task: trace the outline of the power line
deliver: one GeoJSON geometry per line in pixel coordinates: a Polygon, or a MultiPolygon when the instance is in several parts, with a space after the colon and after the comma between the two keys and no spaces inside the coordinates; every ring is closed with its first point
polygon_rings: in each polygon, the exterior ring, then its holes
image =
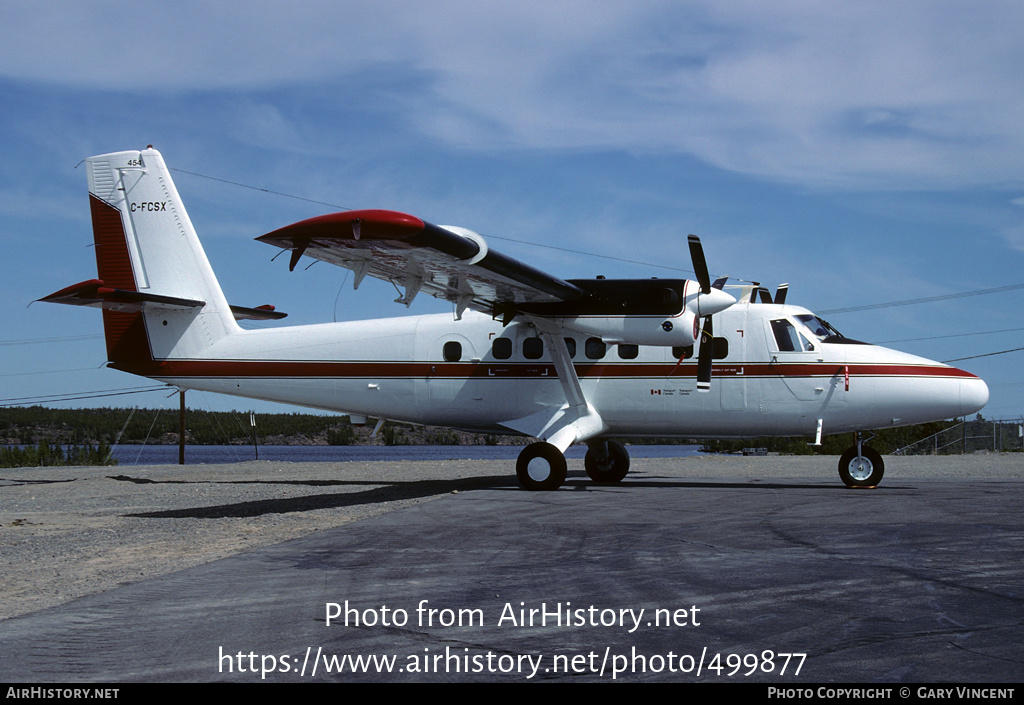
{"type": "MultiPolygon", "coordinates": [[[[935,302],[953,299],[1024,289],[1024,283],[998,287],[913,299],[817,311],[828,315],[935,302]]],[[[502,236],[486,235],[487,238],[500,240],[579,255],[604,259],[655,268],[692,273],[694,270],[621,258],[502,236]]],[[[279,196],[345,210],[352,210],[347,207],[265,188],[248,185],[243,183],[180,169],[172,168],[172,170],[198,177],[279,196]]],[[[738,281],[750,282],[739,277],[730,277],[738,281]]]]}
{"type": "Polygon", "coordinates": [[[694,273],[693,270],[665,265],[639,261],[598,254],[550,245],[538,243],[501,236],[485,235],[486,239],[492,239],[503,240],[520,244],[570,253],[579,255],[595,257],[626,263],[689,273],[694,273]]]}
{"type": "Polygon", "coordinates": [[[1024,350],[1024,346],[1020,348],[1018,348],[995,352],[972,356],[942,361],[944,364],[954,362],[979,358],[1004,354],[1024,350]]]}
{"type": "MultiPolygon", "coordinates": [[[[589,252],[576,250],[503,236],[485,235],[488,239],[501,240],[514,243],[592,257],[656,268],[692,273],[694,272],[688,269],[621,258],[589,252]]],[[[171,170],[202,178],[261,192],[348,211],[352,209],[338,204],[321,201],[274,190],[250,185],[234,181],[202,174],[177,168],[169,167],[171,170]]]]}
{"type": "Polygon", "coordinates": [[[992,334],[1008,332],[1015,332],[1024,330],[1024,328],[1013,328],[1009,329],[1002,329],[998,330],[977,332],[954,334],[939,336],[922,337],[918,338],[878,341],[878,344],[885,344],[922,341],[951,338],[960,337],[965,337],[992,334]]]}
{"type": "Polygon", "coordinates": [[[60,374],[82,371],[92,371],[102,369],[102,367],[92,367],[88,368],[75,368],[51,370],[11,373],[6,373],[0,374],[0,377],[27,376],[33,375],[60,374]]]}
{"type": "Polygon", "coordinates": [[[223,183],[266,193],[326,206],[343,210],[351,210],[350,208],[336,204],[330,203],[264,188],[250,185],[225,179],[197,173],[177,168],[169,167],[169,169],[178,172],[223,183]]]}
{"type": "Polygon", "coordinates": [[[820,314],[831,314],[852,312],[884,308],[935,302],[953,299],[1010,291],[1024,288],[1024,283],[979,290],[976,290],[922,298],[865,305],[819,311],[820,314]]]}
{"type": "Polygon", "coordinates": [[[95,398],[161,391],[165,391],[169,388],[166,386],[145,388],[124,388],[107,392],[97,391],[74,393],[63,395],[52,395],[33,397],[25,397],[5,399],[0,399],[0,406],[17,406],[95,398]]]}
{"type": "Polygon", "coordinates": [[[67,342],[101,338],[104,336],[97,334],[87,334],[85,335],[24,339],[5,341],[0,341],[0,346],[7,346],[24,345],[58,342],[67,342]]]}

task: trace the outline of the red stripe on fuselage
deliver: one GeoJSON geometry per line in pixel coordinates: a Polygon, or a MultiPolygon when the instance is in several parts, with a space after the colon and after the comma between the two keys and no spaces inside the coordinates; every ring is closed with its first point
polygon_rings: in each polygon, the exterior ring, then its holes
{"type": "MultiPolygon", "coordinates": [[[[501,378],[557,378],[554,365],[541,363],[458,362],[454,363],[421,362],[342,361],[217,360],[139,360],[131,363],[115,362],[112,367],[141,376],[168,378],[459,378],[468,379],[501,378]]],[[[880,364],[843,365],[791,363],[735,363],[716,365],[713,369],[713,376],[812,378],[829,378],[849,372],[850,377],[928,377],[977,378],[973,374],[956,368],[940,366],[880,364]]],[[[575,366],[580,379],[599,378],[683,378],[696,376],[697,364],[685,364],[676,368],[676,363],[582,363],[575,366]]]]}

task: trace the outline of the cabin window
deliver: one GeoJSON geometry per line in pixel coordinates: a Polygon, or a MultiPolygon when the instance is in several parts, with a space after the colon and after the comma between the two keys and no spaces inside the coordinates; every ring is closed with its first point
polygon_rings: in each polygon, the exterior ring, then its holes
{"type": "Polygon", "coordinates": [[[784,352],[808,351],[813,350],[813,346],[799,333],[791,322],[785,319],[777,319],[770,322],[775,340],[779,351],[784,352]]]}
{"type": "Polygon", "coordinates": [[[672,348],[672,352],[673,358],[677,360],[682,359],[689,359],[693,357],[694,351],[694,345],[690,345],[688,346],[676,346],[672,348]]]}
{"type": "Polygon", "coordinates": [[[727,338],[723,337],[717,337],[713,339],[712,359],[725,359],[728,357],[729,349],[729,342],[727,338]]]}
{"type": "Polygon", "coordinates": [[[523,339],[523,343],[522,347],[523,355],[526,359],[536,360],[542,357],[544,348],[542,339],[538,337],[529,337],[523,339]]]}
{"type": "Polygon", "coordinates": [[[585,353],[587,358],[592,359],[601,359],[605,356],[607,349],[606,345],[600,338],[593,337],[586,339],[585,348],[585,353]]]}
{"type": "Polygon", "coordinates": [[[495,359],[504,360],[511,358],[513,349],[512,340],[509,338],[503,338],[499,337],[494,339],[492,345],[492,354],[495,359]]]}
{"type": "Polygon", "coordinates": [[[634,344],[620,344],[617,346],[618,350],[618,355],[620,359],[629,360],[636,359],[638,356],[638,346],[634,344]]]}
{"type": "Polygon", "coordinates": [[[446,362],[456,362],[460,360],[462,355],[462,346],[460,342],[456,341],[447,341],[443,347],[443,357],[446,362]]]}
{"type": "MultiPolygon", "coordinates": [[[[711,349],[711,358],[714,360],[724,359],[728,357],[729,347],[728,339],[724,337],[715,337],[710,339],[711,349]]],[[[701,341],[701,345],[707,344],[708,339],[706,336],[702,336],[701,341]]]]}
{"type": "Polygon", "coordinates": [[[568,352],[570,359],[575,358],[577,349],[576,348],[576,342],[574,338],[564,338],[565,343],[567,347],[568,352]]]}

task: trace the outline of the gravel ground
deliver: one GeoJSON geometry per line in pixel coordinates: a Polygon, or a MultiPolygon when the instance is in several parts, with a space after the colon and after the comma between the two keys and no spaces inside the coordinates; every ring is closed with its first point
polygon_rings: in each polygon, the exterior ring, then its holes
{"type": "MultiPolygon", "coordinates": [[[[60,604],[66,601],[395,510],[460,491],[515,486],[514,469],[508,461],[451,460],[442,462],[289,463],[266,461],[211,465],[0,469],[0,620],[60,604]]],[[[784,457],[699,456],[680,459],[647,459],[634,461],[635,477],[694,479],[809,479],[839,483],[834,458],[810,456],[784,457]]],[[[936,478],[991,479],[1024,479],[1024,454],[980,454],[965,456],[886,458],[887,474],[883,484],[936,478]]],[[[582,461],[569,461],[570,483],[582,475],[582,461]]]]}

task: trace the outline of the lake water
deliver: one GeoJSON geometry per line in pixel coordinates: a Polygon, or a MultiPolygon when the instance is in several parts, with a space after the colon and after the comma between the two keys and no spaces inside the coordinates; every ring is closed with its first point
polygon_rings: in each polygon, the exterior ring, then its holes
{"type": "MultiPolygon", "coordinates": [[[[393,460],[444,460],[457,459],[502,460],[515,461],[523,446],[494,446],[472,445],[444,446],[275,446],[259,446],[258,453],[259,459],[292,462],[331,462],[393,460]]],[[[122,445],[115,448],[113,455],[121,465],[160,464],[177,464],[179,447],[167,445],[122,445]]],[[[257,457],[252,446],[217,446],[195,445],[186,447],[185,458],[187,464],[207,464],[251,461],[257,457]]],[[[683,457],[701,454],[697,445],[627,445],[631,458],[662,458],[683,457]]],[[[571,459],[582,459],[586,452],[586,446],[572,446],[565,455],[571,459]]]]}

